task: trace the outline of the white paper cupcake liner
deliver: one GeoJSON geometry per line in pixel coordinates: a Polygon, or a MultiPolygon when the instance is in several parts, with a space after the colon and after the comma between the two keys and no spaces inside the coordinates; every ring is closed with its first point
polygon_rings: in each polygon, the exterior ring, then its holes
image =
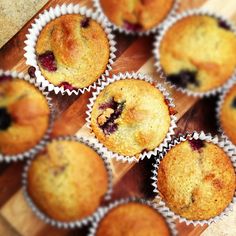
{"type": "Polygon", "coordinates": [[[227,88],[226,86],[225,88],[222,94],[221,94],[217,103],[216,109],[217,121],[219,129],[219,132],[223,134],[222,135],[225,139],[229,139],[227,140],[233,144],[231,145],[235,147],[236,150],[236,145],[234,144],[232,142],[225,132],[224,132],[223,128],[221,124],[221,119],[220,121],[222,106],[226,96],[233,86],[236,86],[236,81],[231,80],[229,84],[228,82],[227,88]]]}
{"type": "MultiPolygon", "coordinates": [[[[156,70],[162,79],[166,80],[167,81],[167,77],[160,62],[160,48],[162,40],[167,31],[177,22],[180,20],[189,16],[198,15],[205,15],[210,16],[222,21],[226,22],[230,29],[235,35],[236,37],[236,27],[227,19],[215,13],[209,12],[208,10],[196,9],[191,9],[179,14],[174,17],[169,18],[168,20],[159,33],[160,34],[157,34],[155,38],[153,48],[154,46],[153,52],[155,63],[156,70]]],[[[205,92],[198,92],[190,90],[186,88],[183,88],[174,84],[169,81],[171,83],[171,87],[177,90],[190,96],[202,98],[211,96],[223,91],[223,89],[233,82],[231,82],[236,76],[236,67],[234,71],[234,72],[230,78],[223,85],[205,92]]]]}
{"type": "MultiPolygon", "coordinates": [[[[223,149],[230,159],[234,168],[236,174],[236,153],[234,148],[231,143],[226,139],[224,137],[216,136],[211,136],[211,134],[206,134],[202,131],[199,133],[195,131],[192,133],[187,133],[184,135],[180,135],[172,140],[163,150],[156,159],[156,163],[152,166],[154,167],[152,171],[153,175],[151,178],[154,182],[152,184],[154,188],[153,192],[157,194],[157,199],[162,199],[162,198],[157,186],[158,178],[158,172],[159,166],[162,160],[168,152],[171,149],[178,144],[187,140],[191,140],[193,139],[198,140],[198,139],[218,145],[219,147],[223,149]]],[[[203,226],[205,224],[210,225],[211,223],[219,221],[231,211],[232,211],[234,205],[236,201],[236,190],[233,197],[233,198],[230,204],[225,208],[223,212],[217,216],[209,219],[210,220],[190,220],[183,217],[177,214],[172,211],[174,215],[174,218],[179,220],[179,222],[184,222],[188,225],[193,224],[194,226],[199,225],[203,226]]],[[[171,211],[171,210],[168,206],[167,208],[171,211]]]]}
{"type": "MultiPolygon", "coordinates": [[[[132,72],[131,73],[127,72],[125,73],[120,73],[116,75],[113,75],[112,78],[108,78],[107,81],[102,83],[100,87],[97,87],[95,92],[93,92],[92,96],[89,100],[89,104],[87,105],[88,109],[86,112],[87,116],[86,121],[87,121],[86,126],[91,130],[92,134],[96,137],[92,130],[91,125],[91,115],[92,109],[97,97],[102,90],[108,85],[116,81],[126,79],[136,79],[143,80],[147,82],[155,84],[155,87],[162,93],[165,98],[169,103],[169,107],[175,107],[173,100],[170,96],[170,95],[165,88],[164,88],[162,84],[158,83],[157,83],[149,76],[144,74],[132,72]]],[[[174,130],[177,127],[176,123],[177,119],[175,115],[170,115],[171,120],[169,129],[167,134],[165,138],[161,144],[153,150],[139,154],[138,156],[127,156],[119,154],[115,152],[111,151],[102,144],[105,151],[109,154],[110,158],[114,158],[119,161],[132,163],[133,162],[139,162],[137,161],[142,160],[146,157],[149,159],[152,155],[156,156],[158,152],[162,150],[163,147],[167,145],[168,141],[170,141],[172,136],[175,133],[174,130]]],[[[98,142],[100,142],[99,139],[98,142]]]]}
{"type": "Polygon", "coordinates": [[[14,162],[25,159],[26,158],[30,158],[43,149],[50,137],[50,134],[52,130],[52,126],[54,117],[53,113],[53,107],[51,101],[52,99],[48,96],[48,92],[43,91],[43,88],[27,75],[23,73],[19,73],[15,71],[4,71],[0,69],[0,76],[4,75],[9,76],[11,76],[13,79],[16,78],[27,81],[29,83],[33,85],[39,90],[46,99],[47,101],[50,112],[50,118],[48,128],[45,133],[43,137],[41,139],[35,146],[24,152],[14,155],[5,155],[0,153],[0,162],[5,162],[9,163],[10,162],[14,162]]]}
{"type": "Polygon", "coordinates": [[[178,235],[177,234],[177,232],[173,216],[174,214],[171,212],[169,210],[161,200],[157,205],[157,203],[153,203],[144,199],[140,198],[131,197],[129,198],[121,199],[114,201],[107,206],[108,207],[100,208],[96,216],[96,220],[92,223],[92,225],[89,230],[88,236],[95,236],[96,234],[97,229],[101,220],[106,216],[106,214],[110,212],[110,211],[118,206],[132,202],[140,203],[151,207],[155,210],[162,215],[165,220],[166,221],[172,236],[178,235]]]}
{"type": "MultiPolygon", "coordinates": [[[[30,196],[27,190],[28,180],[28,174],[29,168],[32,162],[32,160],[28,160],[27,164],[25,166],[23,171],[22,176],[23,193],[26,201],[32,210],[36,215],[39,218],[46,223],[49,224],[58,228],[71,229],[84,226],[92,222],[97,213],[99,206],[97,209],[93,214],[88,217],[82,219],[69,222],[58,221],[48,216],[43,212],[39,209],[30,196]]],[[[85,138],[81,137],[71,136],[66,136],[62,137],[59,137],[53,140],[56,140],[77,141],[85,144],[91,148],[98,153],[101,158],[104,162],[108,175],[108,188],[106,193],[103,198],[105,200],[110,200],[112,192],[113,176],[111,167],[106,155],[105,154],[102,149],[101,145],[98,145],[92,141],[92,139],[85,138]]]]}
{"type": "Polygon", "coordinates": [[[112,28],[113,30],[117,30],[119,33],[123,33],[127,35],[136,35],[141,36],[145,35],[147,36],[158,31],[159,29],[163,27],[163,26],[167,20],[169,18],[175,15],[179,6],[179,0],[175,0],[171,10],[169,12],[163,21],[162,21],[154,27],[146,31],[135,31],[129,30],[117,25],[110,21],[104,12],[101,6],[100,1],[101,0],[93,0],[94,7],[96,8],[96,11],[104,17],[112,28]]]}
{"type": "Polygon", "coordinates": [[[95,12],[95,14],[92,10],[85,7],[82,7],[78,4],[74,5],[72,3],[68,5],[64,4],[60,6],[59,4],[54,8],[50,8],[39,15],[39,16],[34,22],[29,29],[29,34],[26,35],[27,40],[25,42],[25,48],[24,46],[25,53],[24,55],[26,59],[26,64],[32,66],[36,68],[36,72],[35,73],[37,82],[41,84],[44,89],[48,89],[48,91],[54,91],[57,95],[58,93],[70,95],[74,94],[77,95],[89,91],[93,88],[95,88],[97,83],[100,84],[102,80],[105,80],[105,77],[108,76],[113,64],[116,57],[115,53],[116,49],[116,43],[114,40],[115,36],[112,33],[111,27],[110,29],[104,17],[95,12]],[[102,27],[107,35],[109,41],[110,49],[110,53],[109,60],[104,73],[100,77],[97,81],[88,86],[84,88],[73,89],[73,90],[66,89],[65,90],[63,86],[59,87],[54,85],[45,78],[42,74],[37,62],[37,58],[35,48],[38,37],[41,31],[45,25],[56,18],[68,14],[78,14],[83,15],[97,21],[102,27]]]}

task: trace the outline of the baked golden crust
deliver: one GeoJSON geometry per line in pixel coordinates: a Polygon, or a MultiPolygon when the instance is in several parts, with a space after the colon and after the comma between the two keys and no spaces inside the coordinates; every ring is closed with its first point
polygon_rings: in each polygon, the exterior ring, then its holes
{"type": "Polygon", "coordinates": [[[101,7],[111,22],[118,26],[125,27],[125,23],[127,22],[131,24],[138,25],[142,26],[141,30],[146,31],[154,27],[164,20],[167,16],[171,10],[174,4],[174,0],[110,0],[108,1],[104,0],[100,0],[101,7]]]}
{"type": "Polygon", "coordinates": [[[228,205],[232,200],[235,191],[236,183],[236,179],[234,169],[230,160],[224,151],[215,144],[204,142],[204,146],[198,150],[193,150],[189,142],[185,141],[174,147],[167,153],[162,161],[161,161],[158,172],[158,190],[170,209],[181,216],[191,220],[207,220],[220,214],[228,205]]]}
{"type": "Polygon", "coordinates": [[[35,204],[44,212],[53,219],[67,222],[75,220],[79,220],[89,216],[95,212],[106,192],[108,187],[108,176],[104,162],[94,150],[84,144],[74,141],[53,141],[47,145],[45,152],[40,154],[33,160],[28,173],[28,191],[35,204]]]}
{"type": "Polygon", "coordinates": [[[61,16],[50,22],[42,29],[38,38],[36,46],[36,51],[37,55],[41,55],[48,51],[53,52],[56,62],[57,69],[54,71],[49,71],[41,66],[40,61],[38,64],[44,77],[55,85],[59,85],[64,82],[66,82],[76,88],[83,88],[88,86],[97,80],[104,72],[108,63],[110,50],[109,47],[109,42],[106,34],[102,27],[95,20],[89,19],[85,28],[80,25],[87,19],[83,16],[78,14],[69,14],[61,16]]]}
{"type": "Polygon", "coordinates": [[[147,151],[152,150],[158,146],[165,138],[168,132],[170,125],[170,116],[168,106],[163,95],[159,90],[149,83],[145,81],[132,79],[126,79],[113,82],[103,89],[98,96],[94,104],[91,115],[91,125],[92,129],[99,141],[100,141],[109,149],[120,154],[130,156],[138,154],[145,150],[147,151]],[[123,106],[118,118],[114,119],[113,126],[114,130],[110,133],[105,132],[101,125],[103,118],[108,119],[107,115],[107,111],[109,108],[109,103],[111,103],[111,107],[114,111],[115,114],[119,108],[115,109],[112,104],[114,103],[123,106]]]}
{"type": "Polygon", "coordinates": [[[142,236],[146,235],[153,236],[167,236],[171,235],[167,224],[162,216],[156,211],[152,208],[146,205],[139,203],[127,203],[129,204],[124,204],[114,208],[109,212],[105,216],[101,221],[98,226],[97,233],[96,231],[96,236],[119,236],[123,235],[124,236],[129,235],[142,236]]]}
{"type": "Polygon", "coordinates": [[[220,115],[220,119],[221,125],[223,130],[233,143],[236,145],[236,85],[234,85],[230,90],[225,97],[224,101],[222,104],[220,115]]]}
{"type": "Polygon", "coordinates": [[[0,153],[7,155],[12,155],[21,153],[26,151],[33,147],[41,140],[45,133],[48,128],[49,123],[49,119],[50,113],[46,98],[34,86],[27,82],[19,79],[12,79],[4,82],[0,82],[0,108],[5,108],[11,117],[11,122],[10,126],[6,129],[0,131],[0,153]]]}
{"type": "MultiPolygon", "coordinates": [[[[178,21],[166,32],[161,42],[160,49],[160,62],[167,76],[179,74],[182,71],[189,71],[195,73],[194,77],[195,81],[188,83],[186,87],[192,91],[205,92],[216,88],[223,85],[232,75],[236,66],[236,59],[235,55],[236,47],[236,37],[234,33],[227,29],[220,27],[219,22],[216,18],[208,16],[199,16],[189,16],[178,21]]],[[[172,83],[179,83],[174,78],[172,83]]]]}

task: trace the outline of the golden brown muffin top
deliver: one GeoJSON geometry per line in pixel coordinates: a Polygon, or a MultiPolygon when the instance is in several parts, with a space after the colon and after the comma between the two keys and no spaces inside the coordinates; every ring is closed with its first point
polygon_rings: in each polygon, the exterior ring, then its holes
{"type": "Polygon", "coordinates": [[[126,79],[113,82],[104,88],[97,97],[92,110],[91,117],[91,127],[97,138],[109,149],[120,154],[131,156],[140,154],[144,150],[152,150],[160,145],[167,135],[171,123],[170,113],[163,94],[155,87],[151,84],[145,81],[133,79],[126,79]]]}
{"type": "Polygon", "coordinates": [[[5,77],[1,76],[0,81],[0,153],[7,155],[12,155],[21,153],[28,150],[36,145],[44,135],[49,125],[49,113],[50,113],[46,98],[43,95],[39,90],[27,81],[15,78],[14,79],[9,76],[4,78],[5,77]]]}
{"type": "Polygon", "coordinates": [[[236,85],[234,85],[227,93],[222,104],[222,105],[220,113],[220,119],[221,125],[223,130],[233,143],[236,145],[236,85]]]}
{"type": "Polygon", "coordinates": [[[98,79],[104,72],[108,63],[110,50],[109,47],[109,42],[106,34],[101,25],[94,20],[78,14],[70,14],[61,16],[50,22],[43,28],[37,40],[36,49],[38,64],[43,75],[43,76],[53,84],[59,86],[66,83],[72,87],[79,88],[87,87],[98,79]]]}
{"type": "Polygon", "coordinates": [[[107,1],[105,0],[101,0],[100,3],[103,10],[111,22],[112,22],[116,25],[124,28],[131,31],[146,31],[156,26],[164,20],[167,16],[171,10],[174,4],[174,0],[111,0],[107,1]]]}
{"type": "Polygon", "coordinates": [[[167,236],[171,235],[167,224],[161,214],[159,213],[150,206],[139,203],[129,203],[127,204],[120,205],[114,208],[106,214],[99,224],[97,229],[96,236],[142,236],[146,235],[151,236],[167,236]]]}
{"type": "Polygon", "coordinates": [[[108,174],[104,162],[100,156],[91,148],[82,143],[75,141],[61,141],[55,140],[47,145],[45,152],[37,155],[30,165],[28,175],[28,191],[36,206],[53,219],[66,222],[83,219],[93,214],[100,204],[108,188],[108,174]]]}
{"type": "Polygon", "coordinates": [[[199,140],[191,140],[182,142],[173,147],[164,157],[160,164],[158,171],[158,189],[161,195],[171,210],[177,214],[190,220],[207,220],[220,214],[229,204],[232,200],[235,191],[236,183],[235,171],[229,157],[227,155],[220,147],[214,144],[199,140]]]}
{"type": "Polygon", "coordinates": [[[235,55],[236,47],[236,36],[227,26],[225,22],[222,22],[213,17],[201,15],[185,17],[179,20],[170,27],[164,35],[160,45],[160,62],[168,80],[180,87],[189,89],[195,92],[205,92],[216,88],[223,85],[232,75],[236,66],[236,59],[235,55]]]}

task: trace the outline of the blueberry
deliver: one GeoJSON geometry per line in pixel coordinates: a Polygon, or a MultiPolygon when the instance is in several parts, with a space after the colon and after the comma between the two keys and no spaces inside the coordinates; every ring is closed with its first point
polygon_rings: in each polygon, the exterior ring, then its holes
{"type": "Polygon", "coordinates": [[[114,101],[114,99],[112,99],[112,101],[109,103],[103,104],[103,108],[105,104],[107,108],[112,108],[114,111],[104,124],[99,127],[103,130],[103,131],[105,135],[108,135],[115,132],[118,128],[117,123],[116,125],[115,120],[119,118],[123,111],[125,102],[118,103],[114,101]],[[108,106],[109,104],[109,107],[107,107],[108,106]]]}
{"type": "Polygon", "coordinates": [[[10,127],[12,120],[10,114],[8,113],[6,108],[1,107],[0,110],[0,130],[6,130],[10,127]]]}
{"type": "Polygon", "coordinates": [[[87,28],[89,25],[90,19],[86,17],[84,17],[84,18],[81,22],[80,24],[82,28],[87,28]]]}
{"type": "Polygon", "coordinates": [[[196,73],[195,71],[183,70],[176,74],[171,74],[167,76],[167,80],[176,85],[181,87],[185,88],[189,85],[187,84],[192,84],[196,86],[199,86],[199,81],[197,81],[196,77],[196,73]]]}
{"type": "Polygon", "coordinates": [[[226,30],[230,30],[230,27],[226,21],[222,20],[218,20],[218,26],[226,30]]]}
{"type": "Polygon", "coordinates": [[[140,24],[136,23],[136,24],[128,22],[129,21],[124,21],[123,28],[124,28],[130,31],[137,31],[135,32],[140,31],[142,30],[142,26],[140,24]]]}
{"type": "Polygon", "coordinates": [[[28,73],[31,78],[35,78],[36,77],[35,74],[36,68],[32,66],[31,65],[28,69],[28,73]]]}
{"type": "Polygon", "coordinates": [[[235,108],[236,108],[236,98],[235,96],[232,102],[232,107],[235,108]]]}
{"type": "Polygon", "coordinates": [[[12,79],[12,77],[8,75],[4,75],[0,76],[0,82],[3,82],[8,81],[12,79]]]}
{"type": "Polygon", "coordinates": [[[202,148],[203,146],[204,148],[204,142],[202,140],[198,139],[197,140],[193,139],[192,140],[188,140],[188,141],[190,144],[193,150],[198,150],[202,148]]]}
{"type": "Polygon", "coordinates": [[[66,82],[63,82],[59,84],[59,87],[62,87],[63,85],[64,89],[66,89],[73,90],[74,88],[70,83],[66,82]]]}
{"type": "Polygon", "coordinates": [[[46,51],[45,53],[38,55],[38,60],[41,65],[44,69],[49,71],[50,72],[56,71],[57,69],[57,67],[55,57],[52,51],[46,51]]]}

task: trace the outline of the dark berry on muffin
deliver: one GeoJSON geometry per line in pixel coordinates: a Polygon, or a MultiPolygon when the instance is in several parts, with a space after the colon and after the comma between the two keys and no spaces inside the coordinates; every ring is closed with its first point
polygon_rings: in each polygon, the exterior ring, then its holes
{"type": "Polygon", "coordinates": [[[82,18],[81,25],[82,28],[87,28],[89,25],[90,19],[86,17],[85,16],[83,20],[82,18]]]}
{"type": "Polygon", "coordinates": [[[176,74],[171,74],[167,76],[167,80],[181,87],[185,88],[190,84],[197,86],[199,86],[199,81],[196,80],[196,72],[194,71],[183,70],[176,74]]]}
{"type": "Polygon", "coordinates": [[[0,109],[0,130],[5,130],[9,128],[11,124],[12,120],[11,122],[11,116],[8,112],[6,108],[2,107],[0,109]]]}
{"type": "Polygon", "coordinates": [[[204,148],[204,141],[203,141],[199,139],[195,140],[196,139],[191,139],[193,140],[188,140],[188,141],[190,144],[193,150],[200,150],[203,146],[204,148]]]}
{"type": "Polygon", "coordinates": [[[57,70],[56,60],[55,59],[54,53],[51,51],[46,51],[45,53],[41,54],[38,56],[38,60],[41,66],[46,70],[52,72],[57,70]]]}

